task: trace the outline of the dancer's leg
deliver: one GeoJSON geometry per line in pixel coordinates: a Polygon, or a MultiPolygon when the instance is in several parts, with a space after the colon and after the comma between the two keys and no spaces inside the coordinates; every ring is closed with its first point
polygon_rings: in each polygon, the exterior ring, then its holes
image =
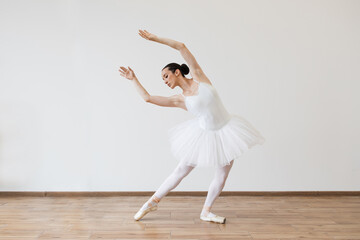
{"type": "Polygon", "coordinates": [[[174,170],[161,185],[158,189],[148,201],[144,204],[142,208],[143,210],[158,204],[163,197],[165,196],[181,182],[183,178],[189,174],[194,168],[194,167],[186,165],[181,162],[180,162],[174,170]]]}
{"type": "Polygon", "coordinates": [[[154,194],[154,196],[158,197],[160,199],[167,195],[172,189],[176,188],[183,178],[189,174],[194,168],[194,167],[186,165],[180,162],[176,168],[175,169],[162,184],[154,194]]]}
{"type": "Polygon", "coordinates": [[[215,176],[210,185],[206,200],[203,207],[201,214],[201,215],[210,217],[215,216],[215,215],[210,212],[212,206],[217,198],[220,194],[224,186],[234,161],[235,160],[232,160],[229,165],[222,167],[216,169],[215,176]]]}

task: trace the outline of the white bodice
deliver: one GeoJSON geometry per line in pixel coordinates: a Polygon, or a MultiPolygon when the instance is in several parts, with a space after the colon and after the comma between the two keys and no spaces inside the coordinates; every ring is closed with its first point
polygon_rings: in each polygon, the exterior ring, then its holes
{"type": "Polygon", "coordinates": [[[211,85],[207,83],[193,80],[199,84],[197,94],[192,96],[186,96],[182,94],[185,98],[185,103],[187,110],[198,118],[200,127],[206,130],[215,130],[219,129],[225,125],[231,118],[231,116],[225,108],[215,88],[211,85]]]}

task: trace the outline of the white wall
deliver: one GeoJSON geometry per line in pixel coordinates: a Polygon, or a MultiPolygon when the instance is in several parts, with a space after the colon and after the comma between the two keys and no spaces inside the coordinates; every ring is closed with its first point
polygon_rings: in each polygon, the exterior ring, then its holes
{"type": "MultiPolygon", "coordinates": [[[[254,147],[235,163],[223,191],[323,191],[360,190],[360,153],[359,148],[360,120],[359,73],[360,57],[360,1],[199,1],[145,1],[23,1],[1,0],[0,8],[0,191],[155,191],[176,166],[178,161],[171,155],[166,131],[176,124],[191,118],[191,114],[181,109],[164,108],[144,102],[137,93],[132,83],[119,75],[118,66],[131,66],[144,86],[151,94],[168,96],[179,93],[180,89],[170,90],[162,81],[160,74],[162,67],[171,62],[185,63],[180,54],[170,47],[145,40],[138,35],[138,29],[145,29],[158,35],[184,42],[192,52],[218,91],[228,110],[249,120],[267,139],[264,145],[254,147]]],[[[207,191],[214,169],[196,168],[175,190],[180,191],[207,191]]]]}

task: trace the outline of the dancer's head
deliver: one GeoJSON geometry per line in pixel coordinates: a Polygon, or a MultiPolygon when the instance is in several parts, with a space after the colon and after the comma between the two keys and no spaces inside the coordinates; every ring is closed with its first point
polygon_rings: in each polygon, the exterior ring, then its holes
{"type": "Polygon", "coordinates": [[[183,78],[185,78],[185,75],[189,73],[190,70],[189,69],[187,65],[185,64],[180,65],[176,63],[169,63],[162,69],[161,74],[162,78],[164,81],[169,87],[173,89],[174,87],[178,86],[178,81],[183,78]]]}

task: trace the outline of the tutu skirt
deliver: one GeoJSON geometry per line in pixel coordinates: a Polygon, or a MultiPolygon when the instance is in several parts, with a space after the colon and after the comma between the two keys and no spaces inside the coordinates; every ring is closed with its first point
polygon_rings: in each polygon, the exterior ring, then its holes
{"type": "Polygon", "coordinates": [[[265,140],[263,136],[253,127],[251,123],[242,117],[237,115],[231,115],[230,119],[224,126],[219,129],[213,130],[206,130],[200,127],[198,119],[195,118],[188,120],[176,125],[168,130],[168,135],[172,153],[176,159],[190,166],[207,167],[222,167],[226,165],[229,165],[232,160],[239,157],[246,151],[256,144],[263,144],[265,140]]]}

